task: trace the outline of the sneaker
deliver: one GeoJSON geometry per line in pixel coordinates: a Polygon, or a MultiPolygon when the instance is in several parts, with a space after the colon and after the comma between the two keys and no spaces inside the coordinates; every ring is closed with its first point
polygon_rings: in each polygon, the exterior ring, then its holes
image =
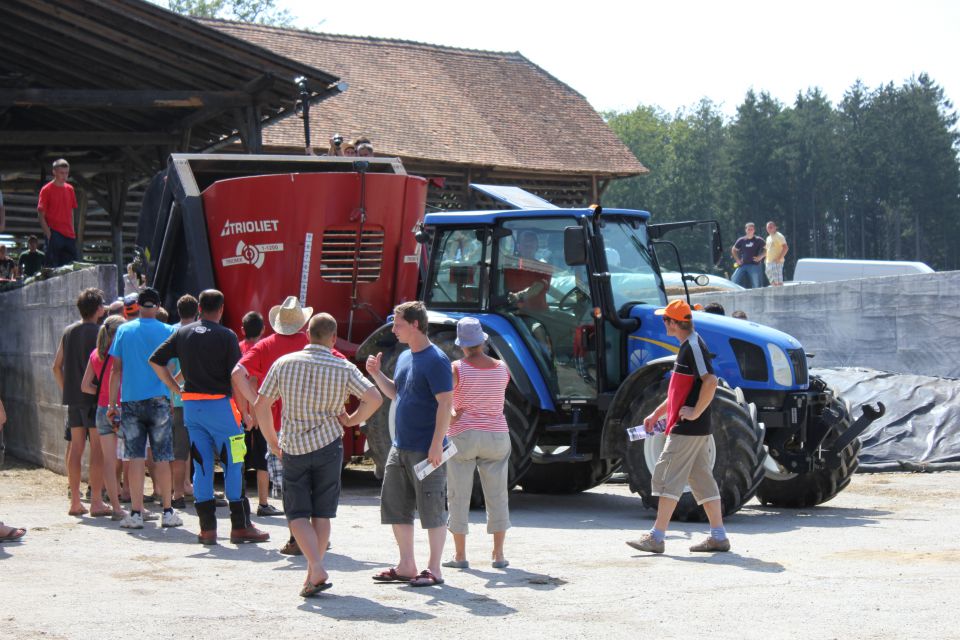
{"type": "Polygon", "coordinates": [[[130,513],[121,522],[120,527],[128,529],[142,529],[144,526],[144,520],[142,515],[138,513],[130,513]]]}
{"type": "Polygon", "coordinates": [[[186,508],[186,501],[184,497],[180,497],[172,500],[171,503],[171,508],[178,509],[182,510],[186,508]]]}
{"type": "Polygon", "coordinates": [[[158,514],[145,510],[142,513],[142,517],[144,521],[157,521],[160,517],[158,514]]]}
{"type": "Polygon", "coordinates": [[[272,505],[267,504],[265,505],[258,505],[257,512],[257,516],[263,517],[272,516],[280,516],[284,514],[283,510],[278,509],[272,505]]]}
{"type": "Polygon", "coordinates": [[[183,523],[180,517],[173,511],[168,512],[164,511],[162,518],[161,526],[165,528],[176,527],[182,526],[183,523]]]}
{"type": "Polygon", "coordinates": [[[627,544],[631,547],[640,551],[660,554],[665,552],[665,543],[656,541],[652,534],[648,533],[641,538],[636,540],[627,541],[627,544]]]}
{"type": "Polygon", "coordinates": [[[700,543],[690,547],[690,552],[728,552],[730,549],[730,543],[729,539],[719,540],[711,536],[700,543]]]}

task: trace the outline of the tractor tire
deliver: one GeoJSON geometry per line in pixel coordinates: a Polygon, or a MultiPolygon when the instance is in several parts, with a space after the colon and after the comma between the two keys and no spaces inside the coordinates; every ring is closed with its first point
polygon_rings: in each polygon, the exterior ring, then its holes
{"type": "MultiPolygon", "coordinates": [[[[841,464],[836,468],[820,468],[803,474],[784,473],[780,474],[768,471],[756,495],[761,503],[778,507],[799,508],[811,507],[827,502],[848,486],[859,465],[858,457],[862,442],[858,438],[845,447],[841,454],[841,464]]],[[[835,395],[831,395],[827,409],[835,412],[841,417],[828,436],[824,444],[828,445],[848,428],[852,421],[847,405],[835,395]]],[[[824,388],[832,392],[825,384],[820,381],[824,388]]],[[[818,384],[812,377],[811,384],[818,384]]]]}
{"type": "Polygon", "coordinates": [[[612,459],[594,459],[587,462],[532,464],[526,474],[521,480],[520,484],[525,492],[544,494],[572,494],[585,491],[604,483],[620,468],[620,460],[612,459]]]}
{"type": "MultiPolygon", "coordinates": [[[[758,423],[755,414],[738,393],[721,383],[710,407],[716,451],[713,474],[720,491],[723,516],[735,513],[755,495],[764,476],[763,460],[766,455],[763,444],[763,432],[758,423]]],[[[623,461],[631,490],[639,494],[644,505],[652,509],[657,509],[659,497],[651,495],[651,483],[656,462],[667,438],[659,435],[648,439],[637,441],[628,441],[623,461]]],[[[625,427],[642,424],[644,417],[653,411],[666,395],[668,383],[665,379],[647,386],[630,405],[630,421],[625,427]]],[[[682,496],[671,519],[690,522],[707,520],[705,512],[698,504],[689,489],[682,496]]]]}
{"type": "MultiPolygon", "coordinates": [[[[375,467],[374,472],[377,479],[382,479],[386,460],[392,445],[392,437],[389,425],[392,400],[383,395],[383,402],[380,408],[366,420],[366,424],[361,427],[361,431],[366,437],[368,450],[366,454],[374,463],[375,467]]],[[[407,347],[398,343],[382,350],[381,368],[385,375],[392,379],[396,362],[399,356],[407,347]]]]}

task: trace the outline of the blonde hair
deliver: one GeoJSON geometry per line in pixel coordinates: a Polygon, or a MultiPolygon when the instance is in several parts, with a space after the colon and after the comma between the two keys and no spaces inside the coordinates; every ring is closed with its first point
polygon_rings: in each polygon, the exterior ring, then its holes
{"type": "Polygon", "coordinates": [[[100,359],[104,360],[111,345],[115,334],[117,330],[125,321],[122,316],[115,315],[109,316],[105,319],[98,332],[96,346],[97,352],[100,359]]]}

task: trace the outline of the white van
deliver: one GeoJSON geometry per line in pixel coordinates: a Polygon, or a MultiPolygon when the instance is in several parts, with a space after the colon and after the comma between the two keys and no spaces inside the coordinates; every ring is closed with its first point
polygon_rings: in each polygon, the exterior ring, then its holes
{"type": "Polygon", "coordinates": [[[793,282],[824,282],[886,276],[934,273],[933,269],[921,262],[901,261],[824,259],[805,258],[798,260],[793,276],[793,282]]]}

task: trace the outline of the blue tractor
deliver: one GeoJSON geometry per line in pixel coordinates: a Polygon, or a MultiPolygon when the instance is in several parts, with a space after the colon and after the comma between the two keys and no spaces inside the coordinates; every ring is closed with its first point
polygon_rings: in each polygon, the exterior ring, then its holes
{"type": "MultiPolygon", "coordinates": [[[[426,247],[420,296],[431,310],[430,338],[454,359],[462,355],[454,344],[456,320],[467,315],[481,319],[494,356],[506,361],[512,377],[504,406],[513,441],[509,483],[530,492],[571,493],[594,488],[622,468],[644,504],[655,509],[657,498],[649,493],[653,468],[665,440],[662,436],[630,443],[624,432],[641,421],[664,397],[678,343],[666,336],[662,320],[653,313],[668,302],[655,247],[676,252],[675,246],[661,238],[671,230],[709,224],[714,263],[723,254],[718,225],[715,221],[651,224],[646,211],[602,209],[561,209],[518,189],[475,186],[515,207],[496,211],[430,213],[416,235],[426,247]]],[[[824,503],[846,487],[857,467],[858,436],[877,415],[866,406],[863,417],[852,424],[847,406],[818,378],[808,376],[806,354],[797,340],[779,331],[751,322],[695,311],[695,328],[714,354],[714,369],[722,382],[711,407],[716,442],[714,472],[721,490],[724,514],[733,513],[756,494],[763,503],[799,508],[824,503]]],[[[387,325],[371,335],[358,351],[358,361],[381,350],[388,376],[400,349],[387,325]]],[[[391,412],[386,406],[365,426],[373,456],[380,466],[389,448],[391,412]]],[[[688,492],[675,510],[677,519],[702,519],[703,513],[688,492]]]]}

